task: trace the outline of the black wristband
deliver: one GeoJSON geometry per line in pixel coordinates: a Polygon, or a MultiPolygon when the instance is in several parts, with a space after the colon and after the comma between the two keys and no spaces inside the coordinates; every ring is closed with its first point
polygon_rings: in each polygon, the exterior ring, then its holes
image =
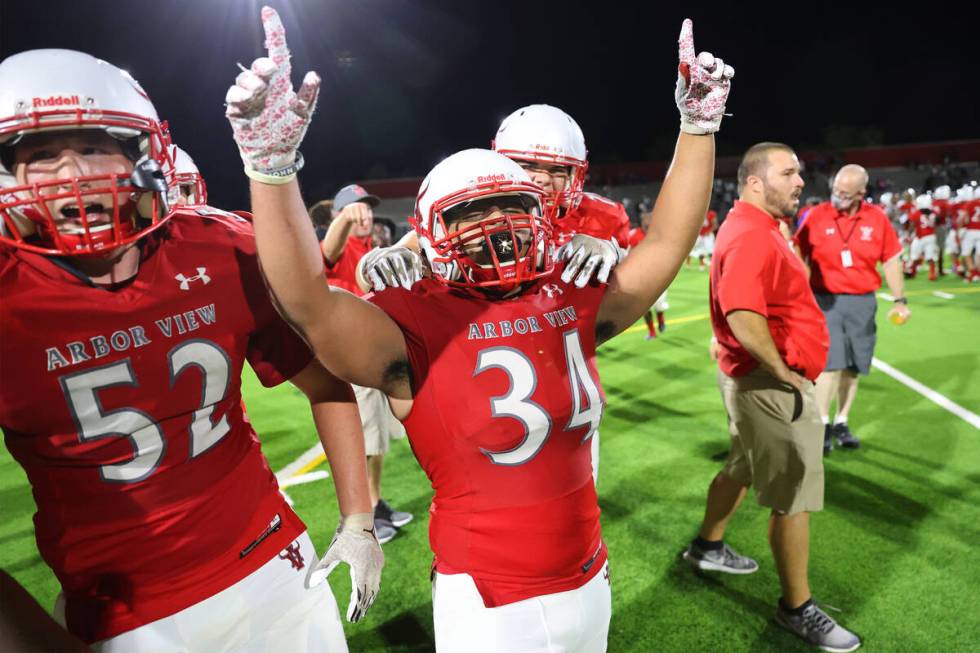
{"type": "Polygon", "coordinates": [[[900,298],[896,298],[894,299],[894,303],[908,305],[908,301],[906,297],[902,297],[900,298]]]}

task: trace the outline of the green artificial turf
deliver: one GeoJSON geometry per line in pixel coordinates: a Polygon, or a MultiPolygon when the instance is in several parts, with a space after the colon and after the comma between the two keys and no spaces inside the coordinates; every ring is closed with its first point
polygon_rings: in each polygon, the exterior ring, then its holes
{"type": "MultiPolygon", "coordinates": [[[[749,576],[696,575],[678,556],[700,523],[706,489],[728,447],[725,417],[715,383],[715,365],[708,357],[707,274],[684,268],[670,291],[667,331],[654,341],[645,341],[642,323],[600,349],[599,366],[608,401],[602,425],[599,492],[604,533],[610,552],[613,604],[610,652],[810,651],[770,620],[780,591],[766,540],[767,513],[749,497],[732,521],[726,539],[742,553],[759,560],[760,572],[749,576]]],[[[855,451],[836,450],[826,461],[826,509],[812,518],[811,583],[816,599],[841,609],[834,615],[864,638],[867,651],[976,651],[980,645],[980,615],[972,598],[980,580],[976,555],[980,534],[980,431],[877,370],[862,382],[850,421],[863,446],[855,451]]],[[[980,413],[980,287],[948,278],[932,284],[920,278],[908,284],[913,317],[904,327],[889,324],[880,309],[877,357],[973,412],[980,413]],[[936,290],[954,294],[953,300],[932,295],[936,290]]],[[[365,621],[347,628],[351,651],[432,651],[427,512],[431,491],[405,440],[395,442],[385,465],[384,494],[397,508],[414,512],[416,519],[385,547],[387,561],[380,596],[365,621]]],[[[4,450],[0,451],[0,562],[46,606],[53,605],[57,583],[39,558],[33,540],[33,502],[22,471],[4,450]]],[[[281,469],[317,442],[303,397],[291,387],[263,389],[249,372],[245,380],[245,400],[273,470],[281,469]]],[[[321,480],[288,489],[320,550],[329,542],[338,517],[331,480],[321,480]]],[[[345,570],[330,577],[343,613],[350,592],[345,570]]]]}

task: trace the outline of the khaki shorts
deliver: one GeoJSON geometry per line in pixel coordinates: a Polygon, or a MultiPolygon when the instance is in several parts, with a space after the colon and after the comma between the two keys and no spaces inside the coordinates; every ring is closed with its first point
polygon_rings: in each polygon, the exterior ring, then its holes
{"type": "Polygon", "coordinates": [[[405,437],[404,426],[396,419],[392,412],[386,395],[381,390],[353,385],[364,433],[365,453],[369,456],[384,454],[388,451],[391,439],[405,437]]]}
{"type": "Polygon", "coordinates": [[[727,476],[754,490],[758,503],[779,513],[788,514],[822,511],[824,490],[823,451],[823,426],[818,415],[813,384],[808,381],[805,390],[801,393],[758,368],[744,377],[731,378],[719,371],[718,380],[728,416],[732,444],[730,453],[722,472],[727,476]]]}

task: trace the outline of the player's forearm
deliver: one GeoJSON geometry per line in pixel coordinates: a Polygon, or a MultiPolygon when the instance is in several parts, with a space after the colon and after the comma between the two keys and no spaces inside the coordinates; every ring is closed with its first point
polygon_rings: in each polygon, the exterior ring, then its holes
{"type": "Polygon", "coordinates": [[[782,359],[769,331],[766,317],[754,312],[746,310],[740,310],[729,313],[726,317],[727,322],[739,344],[765,369],[778,378],[783,378],[789,370],[785,363],[782,359]]]}
{"type": "Polygon", "coordinates": [[[317,433],[332,472],[339,507],[342,515],[371,511],[365,460],[364,439],[361,421],[354,394],[350,384],[342,381],[324,369],[315,359],[302,371],[291,379],[292,383],[306,395],[309,400],[317,433]]]}
{"type": "Polygon", "coordinates": [[[337,261],[343,253],[354,224],[351,220],[345,219],[338,216],[331,223],[320,245],[322,255],[331,265],[337,261]]]}
{"type": "Polygon", "coordinates": [[[329,401],[312,404],[315,425],[333,476],[339,510],[342,515],[371,512],[372,507],[369,495],[363,430],[353,393],[348,385],[349,398],[341,401],[329,401]]]}
{"type": "Polygon", "coordinates": [[[275,300],[291,321],[304,328],[323,316],[318,314],[324,302],[328,302],[330,293],[324,278],[323,262],[313,227],[308,217],[296,180],[280,185],[265,184],[252,179],[251,184],[252,211],[260,263],[275,300]]]}
{"type": "Polygon", "coordinates": [[[904,276],[901,261],[899,256],[895,256],[883,265],[883,270],[886,282],[889,288],[891,295],[897,299],[904,297],[904,276]]]}

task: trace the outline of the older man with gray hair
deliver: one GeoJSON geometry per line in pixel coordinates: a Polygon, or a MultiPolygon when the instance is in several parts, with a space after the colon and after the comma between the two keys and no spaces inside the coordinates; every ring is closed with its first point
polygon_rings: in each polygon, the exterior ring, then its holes
{"type": "Polygon", "coordinates": [[[861,444],[848,427],[848,415],[855,398],[859,376],[869,374],[876,337],[876,291],[881,287],[881,279],[877,267],[880,263],[895,303],[888,316],[901,324],[909,317],[900,257],[902,248],[895,230],[886,214],[880,207],[864,200],[869,177],[867,171],[859,165],[850,164],[842,167],[833,178],[831,199],[814,207],[808,214],[794,238],[799,252],[810,272],[810,285],[825,316],[830,337],[830,348],[825,369],[816,382],[817,403],[824,426],[824,454],[831,453],[834,439],[843,448],[858,448],[861,444]],[[830,405],[837,396],[837,412],[834,421],[830,421],[830,405]]]}

